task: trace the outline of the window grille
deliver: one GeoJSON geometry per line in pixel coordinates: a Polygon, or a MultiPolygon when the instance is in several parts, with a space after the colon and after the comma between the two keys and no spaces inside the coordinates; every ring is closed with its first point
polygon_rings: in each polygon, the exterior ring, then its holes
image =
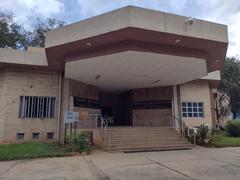
{"type": "Polygon", "coordinates": [[[39,137],[40,133],[36,132],[35,132],[33,133],[32,134],[32,139],[39,139],[39,137]]]}
{"type": "Polygon", "coordinates": [[[17,140],[23,140],[24,138],[25,133],[16,133],[16,136],[17,140]]]}
{"type": "Polygon", "coordinates": [[[182,117],[191,117],[196,118],[200,117],[200,118],[204,117],[203,104],[203,102],[183,102],[182,105],[182,117]]]}
{"type": "Polygon", "coordinates": [[[47,132],[47,138],[48,140],[52,140],[54,137],[54,133],[52,132],[47,132]]]}
{"type": "Polygon", "coordinates": [[[55,114],[55,97],[51,97],[33,96],[20,96],[20,103],[19,118],[54,118],[55,114]]]}

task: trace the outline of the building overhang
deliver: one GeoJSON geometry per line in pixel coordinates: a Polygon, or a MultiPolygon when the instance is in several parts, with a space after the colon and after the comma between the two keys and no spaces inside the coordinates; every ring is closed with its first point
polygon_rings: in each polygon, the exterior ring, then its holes
{"type": "Polygon", "coordinates": [[[168,86],[181,84],[205,76],[207,73],[207,69],[206,60],[202,58],[185,57],[181,57],[173,55],[160,54],[148,52],[130,51],[115,53],[86,59],[67,62],[65,66],[65,77],[96,86],[101,90],[106,91],[124,91],[137,88],[143,88],[161,86],[168,86]]]}
{"type": "Polygon", "coordinates": [[[221,69],[225,60],[228,43],[227,26],[197,19],[194,19],[193,25],[186,24],[187,17],[170,14],[146,9],[128,6],[124,8],[107,13],[69,25],[51,31],[46,34],[46,53],[50,68],[59,69],[63,70],[66,62],[87,59],[105,55],[118,53],[131,50],[133,51],[148,52],[159,54],[172,55],[181,57],[200,58],[206,59],[207,67],[207,71],[210,72],[221,69]]]}

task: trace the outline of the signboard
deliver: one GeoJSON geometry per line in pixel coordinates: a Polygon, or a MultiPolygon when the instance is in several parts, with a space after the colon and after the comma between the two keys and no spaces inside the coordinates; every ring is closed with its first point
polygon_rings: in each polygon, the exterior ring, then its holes
{"type": "Polygon", "coordinates": [[[88,99],[86,98],[74,97],[73,102],[74,100],[74,107],[81,107],[90,108],[94,108],[98,109],[100,108],[100,104],[99,100],[88,99]]]}
{"type": "Polygon", "coordinates": [[[79,121],[79,116],[80,118],[79,113],[79,112],[66,111],[64,114],[64,123],[73,123],[79,121]]]}
{"type": "Polygon", "coordinates": [[[132,108],[135,109],[171,109],[171,100],[161,100],[159,101],[134,101],[132,104],[132,108]]]}

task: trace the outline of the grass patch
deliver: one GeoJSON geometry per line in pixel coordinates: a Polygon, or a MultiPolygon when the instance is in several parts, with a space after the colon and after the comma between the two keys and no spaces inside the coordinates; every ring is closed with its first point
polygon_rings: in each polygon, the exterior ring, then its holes
{"type": "Polygon", "coordinates": [[[55,143],[51,143],[35,142],[24,142],[26,143],[10,144],[4,145],[0,145],[0,159],[1,161],[6,160],[28,159],[30,158],[49,157],[58,157],[67,155],[67,152],[64,147],[60,146],[59,145],[55,143]]]}
{"type": "Polygon", "coordinates": [[[213,141],[212,145],[216,147],[233,147],[240,146],[240,137],[233,137],[227,136],[227,135],[223,133],[224,134],[214,135],[213,140],[213,141]]]}

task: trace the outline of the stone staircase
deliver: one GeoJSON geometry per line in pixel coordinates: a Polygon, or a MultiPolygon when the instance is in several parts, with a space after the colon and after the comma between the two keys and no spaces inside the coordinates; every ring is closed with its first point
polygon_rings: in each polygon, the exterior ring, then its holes
{"type": "Polygon", "coordinates": [[[185,138],[181,137],[179,133],[173,128],[161,127],[108,127],[106,132],[105,139],[103,145],[105,150],[110,151],[136,152],[147,151],[168,150],[172,150],[189,149],[193,146],[185,138]]]}

